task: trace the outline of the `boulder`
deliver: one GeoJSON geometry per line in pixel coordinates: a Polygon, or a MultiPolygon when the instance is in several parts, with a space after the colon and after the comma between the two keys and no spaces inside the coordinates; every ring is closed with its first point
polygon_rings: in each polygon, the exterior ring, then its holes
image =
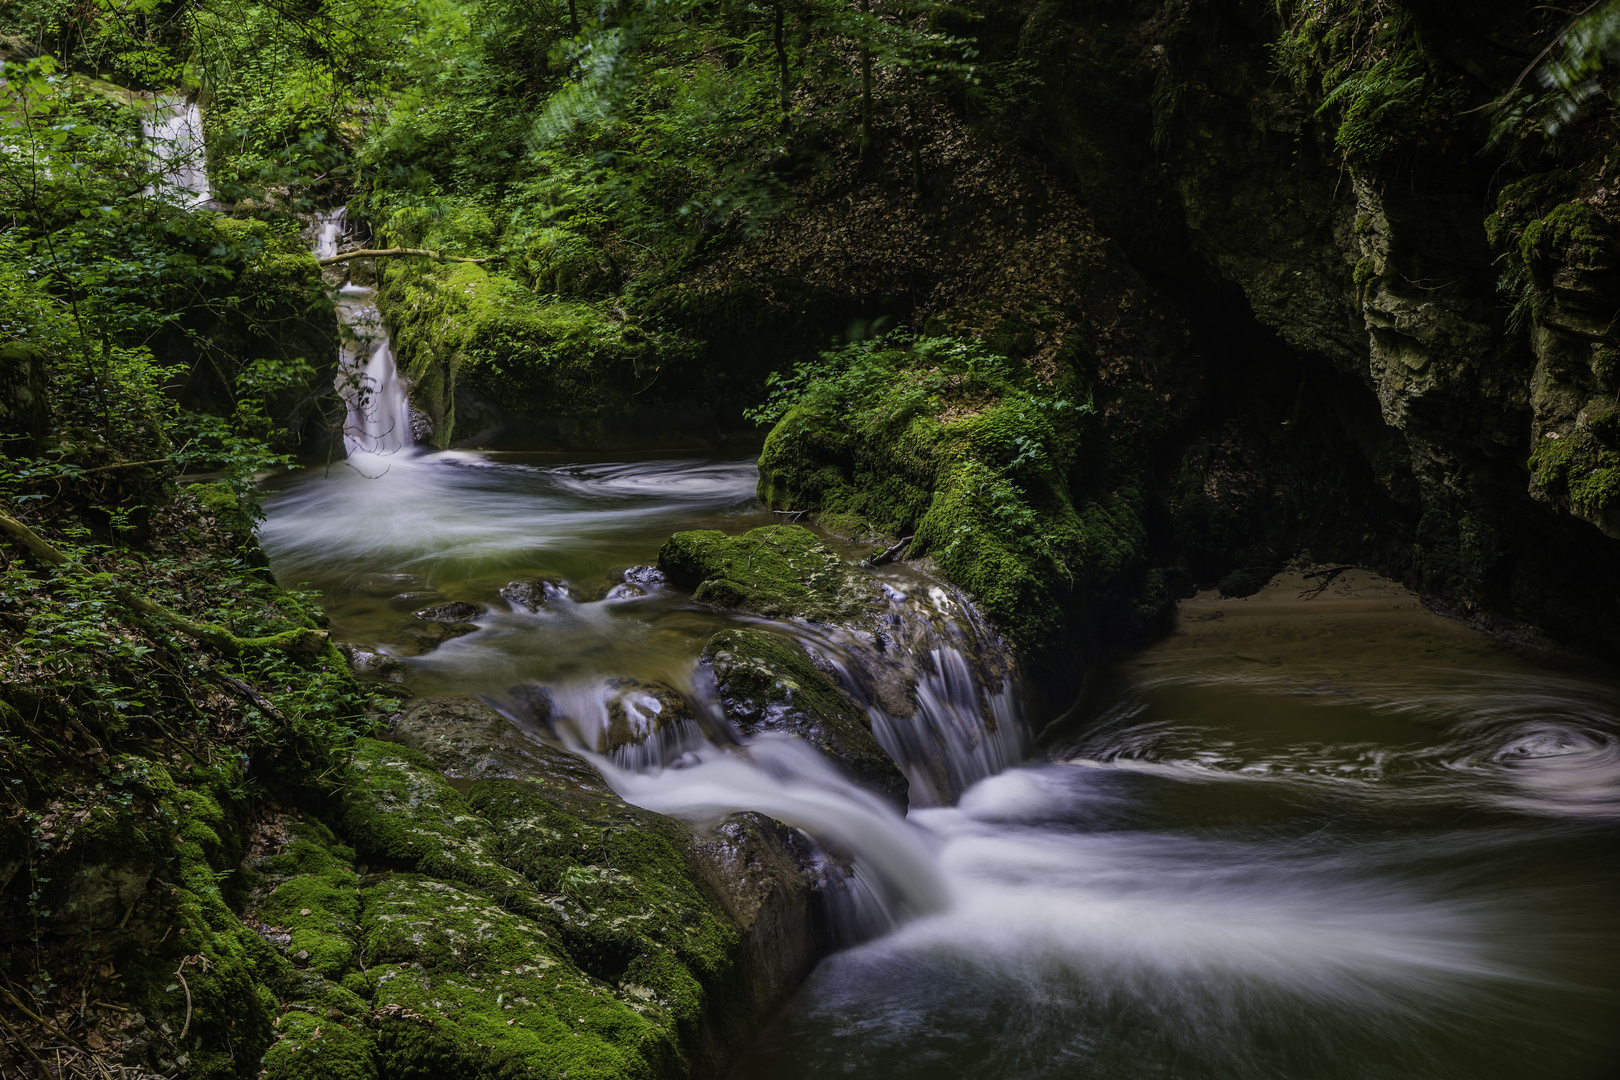
{"type": "Polygon", "coordinates": [[[759,527],[740,536],[730,536],[715,529],[675,533],[661,548],[658,567],[673,585],[693,590],[695,599],[718,606],[751,611],[771,618],[796,617],[818,622],[852,625],[870,622],[881,608],[881,595],[871,579],[843,560],[810,531],[797,525],[759,527]]]}
{"type": "Polygon", "coordinates": [[[744,735],[775,732],[795,734],[841,765],[853,780],[895,802],[903,811],[907,804],[908,780],[871,734],[869,717],[820,669],[802,647],[787,637],[739,627],[716,634],[704,649],[701,662],[712,669],[723,709],[744,735]]]}
{"type": "Polygon", "coordinates": [[[500,595],[511,605],[532,612],[538,611],[558,601],[570,598],[571,594],[567,582],[555,575],[517,580],[509,583],[500,590],[500,595]]]}

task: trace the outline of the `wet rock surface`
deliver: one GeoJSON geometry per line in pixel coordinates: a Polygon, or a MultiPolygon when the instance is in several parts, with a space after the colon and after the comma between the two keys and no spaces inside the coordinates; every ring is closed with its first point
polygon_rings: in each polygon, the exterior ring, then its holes
{"type": "Polygon", "coordinates": [[[749,629],[733,629],[714,635],[705,648],[701,659],[713,673],[724,711],[746,737],[770,731],[797,735],[840,764],[854,780],[906,808],[908,781],[871,734],[869,717],[825,673],[817,669],[808,653],[794,641],[777,635],[749,629]]]}
{"type": "Polygon", "coordinates": [[[465,601],[455,601],[421,609],[414,612],[416,618],[424,621],[448,624],[465,624],[487,613],[487,609],[482,605],[465,601]]]}
{"type": "Polygon", "coordinates": [[[571,597],[567,582],[559,577],[549,576],[522,579],[510,582],[500,590],[500,595],[512,605],[532,612],[541,610],[550,604],[571,597]]]}

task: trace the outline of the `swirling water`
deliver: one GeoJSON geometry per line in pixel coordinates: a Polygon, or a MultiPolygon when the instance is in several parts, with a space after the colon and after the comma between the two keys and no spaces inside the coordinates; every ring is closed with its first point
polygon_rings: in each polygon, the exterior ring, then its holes
{"type": "MultiPolygon", "coordinates": [[[[1518,655],[1419,609],[1312,608],[1312,617],[1199,623],[1122,665],[1077,732],[1049,738],[1033,760],[1012,673],[960,596],[904,570],[879,575],[892,603],[882,641],[800,623],[764,627],[802,640],[872,714],[874,731],[906,767],[916,798],[906,819],[851,785],[807,748],[787,740],[743,742],[718,729],[695,656],[715,629],[752,620],[704,608],[668,587],[624,588],[622,568],[651,562],[668,533],[684,528],[744,529],[775,520],[753,501],[750,462],[577,460],[515,455],[402,453],[292,479],[268,502],[264,541],[280,580],[320,585],[339,638],[401,656],[417,693],[501,696],[517,685],[546,684],[566,719],[596,716],[610,681],[627,676],[671,684],[707,712],[706,729],[643,758],[595,757],[625,798],[703,826],[738,808],[768,812],[851,855],[884,933],[828,958],[736,1069],[733,1080],[828,1077],[1600,1077],[1613,1074],[1620,1030],[1620,688],[1608,674],[1518,655]],[[455,600],[481,604],[475,631],[413,656],[413,606],[455,600]],[[501,586],[525,574],[567,583],[539,609],[502,599],[501,586]],[[872,659],[881,653],[902,674],[886,686],[872,659]]],[[[593,722],[553,732],[588,754],[593,722]]]]}
{"type": "Polygon", "coordinates": [[[1609,1077],[1620,1063],[1620,686],[1611,675],[1521,656],[1409,604],[1326,607],[1187,629],[1125,664],[1088,725],[1029,764],[979,782],[952,807],[912,812],[937,843],[952,905],[825,961],[731,1079],[840,1076],[933,1077],[1609,1077]]]}

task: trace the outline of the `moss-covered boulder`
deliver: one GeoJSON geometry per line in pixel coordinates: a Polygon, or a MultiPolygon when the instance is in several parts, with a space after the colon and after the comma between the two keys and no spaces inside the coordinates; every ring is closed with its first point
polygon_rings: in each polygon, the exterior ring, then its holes
{"type": "Polygon", "coordinates": [[[571,964],[553,935],[536,923],[506,911],[483,895],[415,875],[393,875],[365,890],[364,936],[375,1010],[380,1014],[376,1039],[382,1074],[401,1077],[456,1077],[566,1076],[624,1080],[687,1075],[690,1071],[665,1007],[633,986],[615,986],[592,978],[571,964]]]}
{"type": "Polygon", "coordinates": [[[907,557],[930,556],[949,580],[963,587],[1023,654],[1037,660],[1053,658],[1066,640],[1094,621],[1078,618],[1089,607],[1116,602],[1136,589],[1145,566],[1146,530],[1131,470],[1091,441],[1092,394],[1081,371],[1068,365],[1043,378],[1026,366],[977,345],[938,338],[852,346],[825,356],[819,365],[801,369],[801,383],[779,402],[785,410],[761,452],[759,494],[771,507],[861,519],[910,542],[907,557]]]}
{"type": "Polygon", "coordinates": [[[630,406],[637,391],[647,389],[666,364],[679,364],[692,349],[678,338],[645,329],[608,305],[539,297],[508,276],[475,264],[441,265],[415,262],[387,269],[379,301],[389,323],[398,364],[411,381],[413,402],[430,417],[433,444],[442,447],[478,434],[479,426],[516,414],[579,418],[619,412],[630,406]],[[486,416],[457,416],[474,399],[492,411],[486,416]]]}
{"type": "MultiPolygon", "coordinates": [[[[733,815],[707,836],[695,836],[682,824],[622,802],[590,763],[533,739],[491,708],[474,701],[421,699],[393,719],[394,748],[412,755],[405,767],[417,770],[426,756],[448,775],[472,781],[460,806],[475,814],[486,857],[525,881],[541,905],[528,913],[573,964],[642,1003],[664,1009],[680,1049],[702,1073],[718,1071],[807,974],[821,950],[811,887],[785,828],[755,814],[733,815]]],[[[460,835],[450,828],[447,843],[461,844],[460,835]]],[[[412,825],[424,833],[447,826],[412,825]]]]}
{"type": "Polygon", "coordinates": [[[374,864],[409,870],[480,889],[520,907],[532,906],[534,888],[519,875],[501,865],[496,856],[497,840],[486,821],[477,816],[424,753],[399,744],[363,739],[356,741],[343,801],[342,819],[345,832],[356,839],[362,854],[374,864]]]}
{"type": "Polygon", "coordinates": [[[711,667],[725,712],[744,733],[781,732],[797,735],[840,764],[857,782],[891,799],[903,810],[907,803],[907,780],[872,735],[869,717],[823,672],[816,668],[806,651],[790,638],[740,627],[714,635],[703,650],[702,662],[711,667]]]}
{"type": "Polygon", "coordinates": [[[881,606],[879,590],[869,577],[845,562],[816,535],[799,525],[759,527],[740,536],[730,536],[715,529],[675,533],[660,549],[658,568],[673,585],[693,590],[696,599],[719,606],[742,609],[772,618],[796,617],[818,622],[852,624],[868,620],[881,606]]]}

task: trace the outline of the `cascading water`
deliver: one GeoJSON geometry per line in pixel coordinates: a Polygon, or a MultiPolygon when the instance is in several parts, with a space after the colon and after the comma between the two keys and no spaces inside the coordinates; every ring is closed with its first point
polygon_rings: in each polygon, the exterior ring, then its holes
{"type": "MultiPolygon", "coordinates": [[[[407,386],[397,369],[390,339],[382,323],[373,288],[352,284],[345,275],[337,296],[337,315],[342,336],[336,387],[346,404],[343,442],[350,464],[369,475],[387,467],[414,443],[407,386]]],[[[346,208],[319,213],[313,228],[317,258],[337,256],[348,227],[346,208]]]]}
{"type": "Polygon", "coordinates": [[[760,620],[705,608],[640,569],[675,529],[742,530],[774,520],[754,503],[751,463],[670,461],[566,463],[501,454],[400,455],[374,480],[348,469],[293,479],[269,501],[262,537],[279,577],[321,587],[338,637],[406,664],[418,694],[483,696],[518,716],[542,686],[551,733],[590,757],[625,799],[702,827],[735,810],[755,810],[801,828],[854,867],[841,899],[862,943],[826,959],[732,1080],[865,1076],[1126,1077],[1475,1078],[1603,1077],[1620,1052],[1611,1024],[1620,996],[1620,835],[1617,687],[1587,672],[1546,670],[1418,610],[1407,623],[1347,623],[1343,634],[1287,627],[1255,642],[1175,638],[1125,668],[1119,694],[1081,738],[1032,765],[1011,662],[994,634],[953,591],[903,568],[875,571],[891,607],[877,634],[760,620]],[[726,725],[695,656],[713,632],[741,623],[796,637],[867,710],[875,734],[912,780],[913,810],[904,817],[801,744],[781,737],[742,742],[726,725]],[[465,633],[423,645],[413,609],[465,603],[465,633]]]}
{"type": "Polygon", "coordinates": [[[182,97],[162,97],[154,101],[148,114],[142,120],[143,137],[154,158],[154,181],[147,191],[148,195],[191,206],[202,206],[212,202],[213,194],[207,173],[203,125],[200,109],[196,104],[182,97]]]}
{"type": "MultiPolygon", "coordinates": [[[[538,468],[503,457],[454,453],[397,459],[386,472],[315,477],[270,500],[262,540],[283,577],[313,580],[340,599],[329,606],[341,635],[410,662],[421,690],[478,695],[518,719],[534,719],[529,703],[544,698],[540,718],[554,739],[593,759],[626,800],[703,826],[730,812],[757,811],[795,825],[852,860],[858,882],[883,910],[859,919],[880,924],[943,906],[947,894],[927,839],[884,801],[857,787],[812,750],[772,738],[745,743],[724,719],[711,678],[696,658],[706,638],[723,627],[760,620],[706,610],[647,572],[607,573],[650,554],[675,529],[719,522],[734,528],[770,520],[754,507],[752,466],[680,462],[538,468]],[[443,601],[478,605],[468,624],[478,628],[417,655],[409,609],[443,601]],[[512,578],[538,572],[550,576],[515,590],[512,578]]],[[[963,785],[1019,759],[1025,738],[1004,645],[978,621],[962,597],[922,578],[891,570],[883,577],[891,608],[880,633],[826,630],[800,624],[777,626],[827,661],[867,707],[896,761],[917,780],[919,803],[947,800],[963,785]]]]}

